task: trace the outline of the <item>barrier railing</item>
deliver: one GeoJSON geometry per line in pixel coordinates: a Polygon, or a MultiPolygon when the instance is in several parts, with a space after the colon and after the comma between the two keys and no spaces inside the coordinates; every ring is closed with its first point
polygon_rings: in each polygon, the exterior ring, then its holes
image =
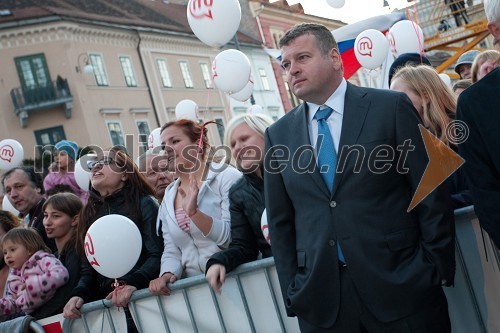
{"type": "MultiPolygon", "coordinates": [[[[242,265],[228,275],[220,295],[213,292],[203,275],[179,280],[171,286],[171,296],[154,296],[147,289],[134,292],[129,307],[139,332],[147,333],[152,332],[230,332],[299,332],[296,318],[286,317],[273,258],[268,258],[242,265]]],[[[487,332],[500,332],[500,319],[498,315],[500,308],[500,255],[488,236],[480,227],[471,206],[455,211],[456,225],[456,252],[457,270],[454,288],[445,288],[454,333],[487,332]]],[[[108,301],[97,301],[82,306],[82,318],[75,320],[65,320],[59,315],[38,321],[43,325],[59,325],[65,333],[96,332],[109,333],[126,331],[125,315],[122,309],[117,309],[108,301]]]]}

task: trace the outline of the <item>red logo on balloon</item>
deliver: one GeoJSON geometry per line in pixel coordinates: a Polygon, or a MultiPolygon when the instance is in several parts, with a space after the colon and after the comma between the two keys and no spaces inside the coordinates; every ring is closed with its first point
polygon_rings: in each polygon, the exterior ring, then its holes
{"type": "Polygon", "coordinates": [[[212,64],[212,74],[213,72],[212,80],[216,77],[218,76],[216,67],[216,61],[214,60],[212,64]]]}
{"type": "Polygon", "coordinates": [[[87,259],[89,259],[89,263],[92,265],[100,266],[95,257],[93,256],[95,252],[95,250],[91,236],[89,233],[87,233],[85,239],[84,245],[85,253],[87,257],[87,259]],[[92,256],[92,261],[91,259],[90,261],[89,256],[92,256]]]}
{"type": "Polygon", "coordinates": [[[9,146],[8,144],[1,147],[0,148],[0,158],[10,163],[14,154],[14,149],[10,144],[9,146]]]}
{"type": "Polygon", "coordinates": [[[189,11],[192,17],[198,19],[202,19],[206,17],[212,19],[213,19],[211,8],[213,5],[213,0],[190,0],[189,4],[188,5],[189,11]]]}
{"type": "Polygon", "coordinates": [[[357,46],[359,54],[364,55],[362,56],[367,56],[371,57],[372,55],[371,51],[373,47],[373,43],[371,39],[367,37],[362,37],[359,41],[357,46]]]}
{"type": "Polygon", "coordinates": [[[392,33],[389,33],[388,39],[390,47],[392,53],[397,53],[396,50],[396,41],[392,33]]]}

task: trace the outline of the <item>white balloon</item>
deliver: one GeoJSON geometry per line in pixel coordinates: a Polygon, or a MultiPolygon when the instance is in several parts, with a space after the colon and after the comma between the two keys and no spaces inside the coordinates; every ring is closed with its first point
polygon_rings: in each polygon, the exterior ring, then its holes
{"type": "Polygon", "coordinates": [[[4,195],[2,203],[2,210],[10,212],[16,216],[20,215],[19,214],[19,211],[14,207],[8,198],[8,196],[6,195],[4,195]]]}
{"type": "Polygon", "coordinates": [[[160,134],[161,128],[157,128],[152,131],[151,132],[148,137],[148,151],[149,149],[153,149],[156,147],[161,145],[161,141],[160,134]]]}
{"type": "Polygon", "coordinates": [[[267,219],[266,209],[264,209],[261,219],[261,230],[266,241],[271,245],[271,243],[267,219]]]}
{"type": "Polygon", "coordinates": [[[440,79],[445,83],[446,87],[447,85],[450,89],[452,86],[451,79],[448,75],[444,73],[440,73],[439,75],[440,79]]]}
{"type": "Polygon", "coordinates": [[[248,82],[243,89],[237,92],[228,95],[232,98],[239,101],[244,102],[248,100],[251,96],[253,92],[254,85],[254,81],[252,75],[250,75],[248,82]]]}
{"type": "Polygon", "coordinates": [[[24,150],[21,144],[17,141],[13,139],[5,139],[0,142],[0,170],[6,171],[18,166],[21,164],[24,157],[24,150]]]}
{"type": "Polygon", "coordinates": [[[237,32],[241,21],[241,8],[238,0],[190,0],[187,6],[187,16],[189,25],[196,36],[204,43],[213,47],[219,47],[225,44],[231,40],[237,32]]]}
{"type": "Polygon", "coordinates": [[[251,73],[251,66],[248,57],[240,51],[234,49],[231,49],[220,52],[214,59],[212,68],[213,72],[213,79],[215,86],[224,92],[230,94],[241,91],[246,86],[249,81],[251,73]]]}
{"type": "Polygon", "coordinates": [[[388,36],[390,46],[393,53],[396,57],[402,54],[407,53],[414,53],[423,54],[424,35],[422,30],[419,25],[411,21],[407,20],[403,20],[396,23],[389,29],[388,36]]]}
{"type": "Polygon", "coordinates": [[[197,122],[199,118],[198,110],[198,106],[194,101],[187,99],[180,101],[176,106],[175,110],[175,114],[177,119],[188,119],[197,122]]]}
{"type": "Polygon", "coordinates": [[[123,276],[129,272],[137,262],[141,252],[142,246],[142,238],[139,229],[133,221],[123,215],[111,214],[102,217],[98,219],[90,226],[85,237],[84,245],[86,257],[93,268],[100,274],[109,278],[118,278],[123,276]]]}
{"type": "Polygon", "coordinates": [[[363,67],[370,69],[375,69],[381,66],[384,61],[386,60],[389,49],[389,44],[385,36],[380,31],[373,29],[367,29],[358,35],[355,40],[354,49],[356,58],[363,67]]]}
{"type": "Polygon", "coordinates": [[[74,175],[76,182],[81,189],[88,192],[90,187],[90,172],[87,165],[88,161],[97,157],[97,155],[93,154],[89,154],[82,156],[75,162],[74,175]]]}
{"type": "Polygon", "coordinates": [[[263,107],[259,105],[255,104],[256,105],[252,105],[247,109],[247,113],[251,114],[255,114],[259,113],[261,114],[265,114],[263,107]]]}
{"type": "Polygon", "coordinates": [[[332,7],[337,9],[342,8],[345,4],[345,0],[326,0],[327,3],[332,7]]]}

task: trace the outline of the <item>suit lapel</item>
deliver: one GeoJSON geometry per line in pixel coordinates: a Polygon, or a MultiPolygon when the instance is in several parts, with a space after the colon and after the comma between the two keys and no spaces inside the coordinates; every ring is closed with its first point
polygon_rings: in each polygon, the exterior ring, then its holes
{"type": "Polygon", "coordinates": [[[307,169],[305,173],[311,176],[314,182],[328,197],[330,194],[328,188],[326,187],[317,167],[315,154],[314,153],[314,149],[311,144],[308,129],[307,107],[305,103],[304,103],[294,111],[290,129],[292,133],[289,149],[291,154],[290,158],[292,162],[292,168],[297,166],[300,168],[301,172],[307,169]]]}
{"type": "MultiPolygon", "coordinates": [[[[349,83],[348,84],[345,97],[345,100],[341,134],[338,151],[337,163],[341,162],[342,154],[342,147],[352,145],[356,143],[361,132],[370,104],[369,102],[365,100],[366,91],[349,83]]],[[[337,173],[335,176],[332,192],[332,196],[334,195],[342,179],[344,173],[337,173]]]]}

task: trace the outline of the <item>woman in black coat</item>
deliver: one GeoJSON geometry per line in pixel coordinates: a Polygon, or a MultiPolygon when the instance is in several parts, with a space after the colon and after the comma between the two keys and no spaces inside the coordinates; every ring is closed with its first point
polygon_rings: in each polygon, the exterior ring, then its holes
{"type": "Polygon", "coordinates": [[[73,296],[66,305],[64,309],[64,317],[69,318],[78,318],[80,314],[80,309],[83,303],[100,298],[111,299],[114,305],[121,307],[126,307],[134,291],[140,289],[147,288],[151,280],[159,275],[160,261],[163,250],[163,241],[156,233],[155,229],[158,210],[158,201],[153,197],[154,191],[130,157],[123,151],[117,148],[99,153],[95,160],[90,163],[91,175],[91,187],[89,201],[81,212],[77,235],[77,249],[83,253],[83,244],[86,232],[92,224],[101,217],[111,214],[118,214],[128,217],[137,225],[142,237],[142,249],[138,260],[130,272],[118,278],[126,284],[113,292],[112,283],[115,281],[93,271],[94,279],[85,283],[80,282],[73,290],[73,296]]]}
{"type": "Polygon", "coordinates": [[[260,252],[264,258],[272,256],[271,247],[264,237],[261,228],[261,218],[265,208],[264,201],[263,172],[262,168],[264,155],[264,133],[267,127],[271,125],[274,120],[262,114],[247,114],[232,119],[226,127],[225,144],[229,147],[239,169],[245,174],[237,183],[233,185],[229,193],[231,221],[231,236],[232,240],[228,248],[211,256],[206,267],[206,278],[210,285],[219,293],[227,273],[231,271],[241,264],[256,260],[260,252]]]}

